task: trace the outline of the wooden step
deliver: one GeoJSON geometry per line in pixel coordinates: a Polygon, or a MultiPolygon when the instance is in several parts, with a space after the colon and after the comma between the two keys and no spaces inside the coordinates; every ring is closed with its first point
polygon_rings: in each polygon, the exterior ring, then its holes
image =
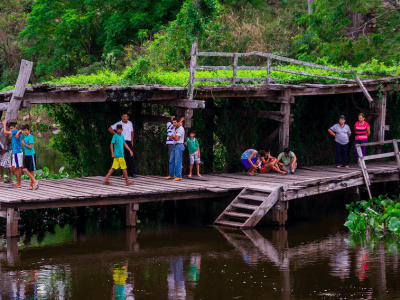
{"type": "Polygon", "coordinates": [[[238,198],[242,199],[258,201],[263,202],[268,198],[269,194],[264,194],[267,196],[263,197],[251,195],[239,195],[238,198]]]}
{"type": "Polygon", "coordinates": [[[242,218],[250,218],[251,216],[251,214],[242,213],[236,212],[230,211],[232,212],[225,212],[225,215],[233,217],[242,218]]]}
{"type": "Polygon", "coordinates": [[[252,205],[240,203],[231,203],[231,206],[239,208],[247,209],[251,210],[255,210],[258,209],[259,206],[252,205]]]}
{"type": "Polygon", "coordinates": [[[236,222],[224,220],[218,220],[214,222],[216,223],[214,224],[219,224],[232,227],[241,227],[245,224],[243,223],[236,222]]]}

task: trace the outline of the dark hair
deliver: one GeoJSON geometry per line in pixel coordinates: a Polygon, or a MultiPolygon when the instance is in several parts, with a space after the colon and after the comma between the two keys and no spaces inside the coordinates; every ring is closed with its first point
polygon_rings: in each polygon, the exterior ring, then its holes
{"type": "Polygon", "coordinates": [[[122,129],[122,124],[117,124],[116,129],[122,129]]]}
{"type": "Polygon", "coordinates": [[[196,131],[194,130],[190,130],[189,135],[192,134],[190,133],[196,134],[196,131]]]}
{"type": "Polygon", "coordinates": [[[26,130],[24,129],[29,130],[30,130],[30,126],[27,124],[26,124],[22,126],[22,130],[26,130]]]}
{"type": "Polygon", "coordinates": [[[260,150],[259,152],[258,150],[258,154],[263,157],[265,157],[265,151],[264,150],[260,150]]]}
{"type": "Polygon", "coordinates": [[[172,120],[177,122],[181,121],[176,117],[172,120]]]}
{"type": "Polygon", "coordinates": [[[290,153],[290,149],[289,148],[285,148],[284,151],[284,153],[290,153]]]}
{"type": "Polygon", "coordinates": [[[128,116],[128,113],[125,112],[121,114],[123,115],[121,116],[126,115],[128,116]]]}
{"type": "Polygon", "coordinates": [[[13,126],[11,127],[17,127],[17,122],[9,122],[8,121],[7,126],[9,127],[13,126]]]}

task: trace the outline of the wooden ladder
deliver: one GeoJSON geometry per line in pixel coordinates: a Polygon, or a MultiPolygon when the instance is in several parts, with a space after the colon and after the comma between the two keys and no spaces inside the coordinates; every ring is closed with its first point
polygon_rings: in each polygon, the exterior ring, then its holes
{"type": "Polygon", "coordinates": [[[244,229],[247,228],[253,228],[274,205],[279,199],[279,195],[282,190],[283,184],[274,190],[270,190],[248,187],[242,190],[239,195],[235,198],[215,221],[214,224],[244,229]]]}

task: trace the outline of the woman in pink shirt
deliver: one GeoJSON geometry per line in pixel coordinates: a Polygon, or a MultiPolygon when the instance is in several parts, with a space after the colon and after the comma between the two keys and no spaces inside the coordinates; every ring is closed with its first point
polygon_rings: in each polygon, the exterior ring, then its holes
{"type": "MultiPolygon", "coordinates": [[[[355,135],[356,133],[355,141],[355,145],[360,144],[368,143],[368,137],[370,134],[370,126],[366,121],[366,119],[363,113],[358,114],[358,122],[355,123],[355,135]]],[[[356,159],[358,162],[359,158],[356,146],[354,146],[354,150],[356,159]]],[[[366,147],[364,145],[362,148],[361,146],[363,156],[365,156],[366,147]]]]}

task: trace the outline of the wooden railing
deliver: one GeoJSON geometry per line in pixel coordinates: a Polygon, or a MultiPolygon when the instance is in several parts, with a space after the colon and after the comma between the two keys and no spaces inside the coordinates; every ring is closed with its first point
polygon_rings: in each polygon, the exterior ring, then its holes
{"type": "Polygon", "coordinates": [[[190,74],[189,78],[188,99],[193,100],[194,81],[209,81],[213,82],[218,81],[225,81],[232,82],[232,85],[236,85],[237,82],[244,81],[254,81],[265,82],[268,86],[271,82],[279,80],[271,77],[271,71],[281,72],[299,75],[350,82],[356,82],[361,88],[363,92],[369,101],[373,102],[372,98],[367,91],[358,75],[353,70],[349,71],[344,70],[311,63],[267,53],[256,51],[245,53],[206,52],[197,52],[197,41],[192,44],[191,55],[191,61],[189,69],[190,74]],[[323,75],[297,71],[274,67],[272,65],[272,60],[295,64],[334,72],[342,74],[347,74],[352,75],[354,79],[349,78],[323,75]],[[231,57],[233,60],[231,66],[197,66],[197,56],[208,57],[231,57]],[[247,57],[252,55],[267,58],[267,66],[239,66],[238,63],[239,58],[247,57]],[[232,71],[232,77],[196,77],[196,70],[205,70],[210,71],[225,70],[232,71]],[[252,71],[257,71],[262,70],[267,71],[267,76],[264,78],[242,77],[237,77],[237,71],[241,70],[252,71]]]}
{"type": "Polygon", "coordinates": [[[370,199],[372,198],[371,192],[369,187],[371,184],[367,168],[365,162],[365,161],[369,160],[386,158],[391,157],[395,157],[396,159],[399,171],[400,173],[400,156],[398,144],[400,141],[400,139],[393,139],[395,140],[391,140],[361,144],[354,145],[356,146],[356,147],[359,158],[360,163],[367,188],[370,199]],[[363,156],[362,150],[361,147],[368,146],[382,146],[385,144],[393,144],[394,148],[394,152],[392,152],[363,156]]]}

